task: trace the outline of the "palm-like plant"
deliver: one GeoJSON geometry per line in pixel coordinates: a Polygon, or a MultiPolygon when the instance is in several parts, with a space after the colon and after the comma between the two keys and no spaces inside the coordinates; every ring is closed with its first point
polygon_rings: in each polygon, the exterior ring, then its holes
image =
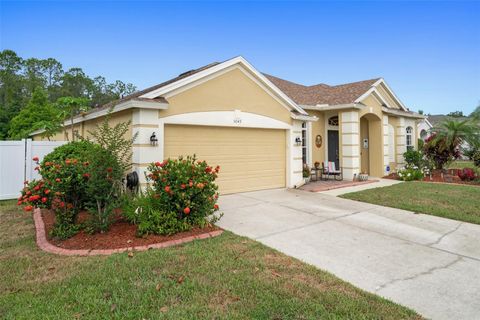
{"type": "Polygon", "coordinates": [[[435,137],[432,141],[436,144],[438,144],[441,151],[445,151],[446,150],[452,152],[452,153],[459,149],[462,144],[469,141],[478,134],[479,127],[470,120],[464,120],[460,121],[452,120],[445,120],[439,124],[436,128],[432,128],[435,133],[435,137]]]}
{"type": "Polygon", "coordinates": [[[437,168],[442,169],[444,164],[460,156],[460,150],[463,145],[472,141],[478,138],[480,132],[478,124],[476,122],[469,120],[464,120],[458,121],[449,119],[442,122],[437,126],[432,129],[432,136],[425,146],[425,150],[426,156],[434,160],[437,164],[437,168]]]}

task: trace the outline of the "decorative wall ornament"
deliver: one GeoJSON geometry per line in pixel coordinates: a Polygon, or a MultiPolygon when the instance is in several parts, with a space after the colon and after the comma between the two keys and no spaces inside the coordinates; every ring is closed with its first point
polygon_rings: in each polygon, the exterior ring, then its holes
{"type": "Polygon", "coordinates": [[[322,145],[323,140],[321,135],[317,135],[315,138],[315,144],[317,148],[320,148],[322,145]]]}

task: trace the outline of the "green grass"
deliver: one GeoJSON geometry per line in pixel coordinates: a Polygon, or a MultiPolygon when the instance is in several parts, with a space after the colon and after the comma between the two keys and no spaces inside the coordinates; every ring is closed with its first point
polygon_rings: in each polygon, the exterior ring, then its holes
{"type": "Polygon", "coordinates": [[[474,161],[468,161],[458,160],[453,162],[448,165],[448,169],[455,169],[472,168],[476,168],[473,162],[474,161]]]}
{"type": "Polygon", "coordinates": [[[341,195],[341,197],[349,199],[413,211],[418,213],[422,213],[473,223],[480,224],[480,187],[476,186],[470,186],[454,185],[420,182],[406,182],[386,187],[373,189],[341,195]]]}
{"type": "Polygon", "coordinates": [[[270,249],[257,242],[226,232],[218,237],[160,250],[152,250],[129,257],[125,254],[118,254],[107,257],[68,257],[49,254],[39,250],[35,245],[33,224],[30,214],[24,213],[14,206],[14,202],[0,202],[0,319],[221,319],[420,319],[416,313],[377,296],[360,290],[327,273],[270,249]]]}

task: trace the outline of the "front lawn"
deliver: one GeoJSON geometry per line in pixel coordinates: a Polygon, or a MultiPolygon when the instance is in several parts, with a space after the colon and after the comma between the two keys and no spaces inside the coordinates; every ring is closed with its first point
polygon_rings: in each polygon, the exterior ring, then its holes
{"type": "Polygon", "coordinates": [[[327,273],[270,249],[257,242],[226,232],[218,237],[166,249],[137,253],[130,257],[125,253],[104,257],[69,257],[52,255],[39,250],[35,245],[33,223],[30,214],[23,212],[12,201],[0,202],[0,319],[97,319],[101,318],[134,319],[215,319],[219,318],[248,319],[331,319],[335,318],[366,319],[420,319],[413,311],[371,294],[362,291],[327,273]]]}
{"type": "Polygon", "coordinates": [[[458,161],[454,161],[448,165],[448,169],[455,169],[472,168],[472,169],[476,168],[473,161],[461,160],[456,160],[458,161]]]}
{"type": "Polygon", "coordinates": [[[406,182],[386,187],[371,189],[342,195],[341,197],[354,200],[408,210],[420,213],[428,214],[467,222],[480,224],[480,187],[476,186],[470,186],[441,184],[424,182],[406,182]]]}

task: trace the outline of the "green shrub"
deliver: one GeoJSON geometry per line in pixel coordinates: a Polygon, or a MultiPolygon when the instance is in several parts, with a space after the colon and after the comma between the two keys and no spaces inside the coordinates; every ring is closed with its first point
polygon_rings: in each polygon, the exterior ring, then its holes
{"type": "Polygon", "coordinates": [[[130,201],[123,207],[123,213],[128,221],[137,224],[139,234],[153,233],[158,234],[170,234],[191,229],[194,226],[204,227],[217,221],[222,217],[214,214],[219,208],[216,202],[218,198],[218,187],[214,182],[217,177],[220,167],[212,168],[204,161],[197,161],[195,157],[188,157],[175,160],[166,160],[162,162],[152,163],[148,168],[147,180],[153,184],[146,193],[130,201]]]}
{"type": "Polygon", "coordinates": [[[402,169],[397,172],[398,175],[401,180],[406,181],[422,180],[424,176],[424,174],[422,170],[417,168],[406,168],[402,169]]]}
{"type": "Polygon", "coordinates": [[[76,141],[65,144],[55,148],[52,152],[45,156],[42,162],[42,166],[47,162],[52,162],[63,163],[67,159],[76,159],[81,162],[88,161],[88,157],[95,149],[99,150],[100,146],[93,143],[94,142],[83,140],[81,141],[76,141]]]}
{"type": "Polygon", "coordinates": [[[137,225],[137,235],[140,236],[151,234],[170,235],[175,233],[189,230],[191,227],[186,219],[178,219],[177,213],[172,212],[166,213],[161,210],[159,202],[158,202],[152,189],[149,189],[145,194],[141,194],[124,202],[122,209],[123,215],[127,221],[137,225]]]}
{"type": "Polygon", "coordinates": [[[474,162],[475,166],[480,167],[480,150],[478,150],[473,154],[472,159],[474,162]]]}
{"type": "Polygon", "coordinates": [[[85,193],[86,197],[84,200],[86,208],[90,214],[90,219],[87,223],[87,231],[92,232],[107,231],[111,225],[114,211],[118,206],[118,201],[122,187],[122,181],[123,171],[121,166],[116,157],[110,152],[102,148],[99,148],[89,155],[90,160],[88,166],[86,166],[84,175],[86,182],[86,186],[85,193]]]}
{"type": "MultiPolygon", "coordinates": [[[[113,154],[121,167],[124,174],[131,168],[132,150],[132,145],[138,135],[138,132],[132,135],[129,134],[131,121],[117,123],[111,127],[109,122],[113,108],[113,106],[108,112],[101,123],[97,124],[94,130],[88,132],[99,146],[113,154]]],[[[83,140],[86,138],[79,137],[83,140]]]]}
{"type": "Polygon", "coordinates": [[[423,155],[422,152],[413,149],[409,149],[411,150],[407,150],[403,155],[407,167],[420,168],[422,168],[424,165],[423,155]]]}
{"type": "Polygon", "coordinates": [[[55,224],[53,230],[52,235],[62,238],[68,237],[74,234],[78,230],[78,226],[75,225],[80,211],[85,206],[88,177],[86,173],[86,168],[89,162],[81,162],[76,159],[67,159],[63,161],[47,161],[39,165],[39,172],[45,180],[45,183],[54,194],[51,204],[51,208],[55,213],[55,224]]]}
{"type": "MultiPolygon", "coordinates": [[[[47,188],[53,197],[45,201],[45,206],[49,206],[55,213],[55,224],[52,232],[53,236],[64,239],[72,236],[82,227],[77,224],[78,213],[83,209],[88,209],[91,218],[85,224],[89,232],[107,231],[113,220],[114,209],[118,207],[118,200],[122,191],[122,175],[131,164],[131,145],[135,136],[131,139],[125,138],[129,129],[129,122],[118,124],[111,128],[108,123],[109,117],[107,116],[101,125],[97,126],[95,131],[89,133],[98,140],[97,144],[80,137],[81,141],[74,141],[56,148],[39,163],[37,157],[33,158],[38,163],[38,169],[43,179],[39,188],[47,188]]],[[[19,199],[19,204],[26,204],[25,210],[28,211],[41,205],[44,200],[42,195],[37,196],[32,193],[40,182],[36,182],[24,189],[25,194],[19,199]]]]}

